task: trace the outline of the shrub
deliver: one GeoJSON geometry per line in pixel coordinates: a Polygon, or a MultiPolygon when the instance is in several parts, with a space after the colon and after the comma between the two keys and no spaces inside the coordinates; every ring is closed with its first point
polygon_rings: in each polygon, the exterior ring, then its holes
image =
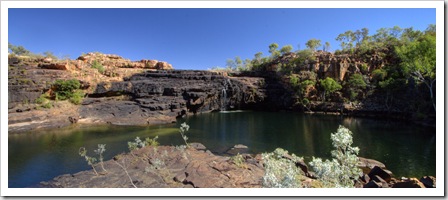
{"type": "Polygon", "coordinates": [[[54,84],[53,85],[54,91],[55,89],[56,100],[64,100],[72,98],[76,89],[79,89],[81,84],[80,83],[79,81],[75,79],[70,79],[72,80],[56,80],[54,84]]]}
{"type": "Polygon", "coordinates": [[[386,70],[382,69],[376,69],[372,71],[372,79],[376,82],[382,81],[386,79],[387,74],[386,70]]]}
{"type": "Polygon", "coordinates": [[[106,150],[105,148],[106,144],[98,144],[98,149],[94,150],[95,153],[99,155],[99,159],[98,159],[100,162],[101,168],[102,166],[103,171],[108,171],[106,170],[105,170],[103,162],[103,155],[102,155],[106,150]]]}
{"type": "Polygon", "coordinates": [[[35,103],[40,104],[42,104],[48,101],[49,95],[46,93],[42,94],[35,100],[35,103]]]}
{"type": "Polygon", "coordinates": [[[128,147],[130,151],[132,151],[146,146],[146,144],[138,137],[136,137],[135,140],[135,142],[130,142],[129,140],[128,145],[128,147]]]}
{"type": "Polygon", "coordinates": [[[145,147],[146,146],[157,146],[160,144],[157,142],[158,136],[156,136],[152,139],[148,138],[145,138],[145,141],[143,141],[138,137],[135,138],[134,142],[128,142],[128,147],[130,151],[145,147]]]}
{"type": "Polygon", "coordinates": [[[78,90],[79,91],[75,91],[72,96],[72,97],[68,100],[72,103],[76,105],[82,104],[81,103],[84,96],[84,93],[78,90]]]}
{"type": "Polygon", "coordinates": [[[302,105],[306,106],[310,104],[310,103],[309,99],[305,98],[303,98],[302,101],[302,105]]]}
{"type": "Polygon", "coordinates": [[[188,126],[185,122],[183,123],[182,123],[179,131],[187,147],[189,147],[189,144],[187,143],[188,137],[187,138],[186,133],[189,129],[189,124],[188,126]]]}
{"type": "Polygon", "coordinates": [[[157,142],[158,136],[156,136],[152,139],[148,138],[145,139],[145,143],[149,146],[155,146],[155,147],[159,145],[159,144],[158,140],[157,142]]]}
{"type": "Polygon", "coordinates": [[[272,153],[263,153],[262,157],[264,164],[265,170],[265,174],[262,180],[263,187],[288,188],[294,188],[301,187],[300,177],[303,176],[303,171],[295,165],[295,161],[303,161],[303,157],[298,157],[292,154],[292,160],[284,158],[284,155],[289,152],[280,148],[276,148],[272,153]]]}
{"type": "Polygon", "coordinates": [[[49,101],[45,103],[41,106],[48,109],[53,107],[53,104],[49,101]]]}
{"type": "Polygon", "coordinates": [[[327,78],[321,81],[321,85],[323,88],[324,89],[323,94],[323,99],[325,102],[325,96],[327,92],[331,94],[332,93],[341,89],[342,89],[342,87],[338,82],[333,79],[329,77],[327,77],[327,78]]]}
{"type": "Polygon", "coordinates": [[[94,60],[91,66],[92,68],[97,69],[99,73],[103,74],[105,72],[105,68],[104,67],[99,61],[95,60],[94,60]]]}
{"type": "Polygon", "coordinates": [[[99,176],[98,175],[98,174],[94,166],[95,162],[96,164],[97,159],[95,157],[91,157],[87,155],[87,149],[86,151],[85,147],[81,147],[79,150],[79,154],[80,156],[85,158],[86,162],[91,166],[94,171],[95,175],[99,176]]]}
{"type": "Polygon", "coordinates": [[[315,158],[309,163],[318,177],[322,182],[324,187],[340,187],[347,188],[354,187],[354,181],[359,178],[363,171],[356,166],[359,160],[357,156],[359,149],[358,147],[351,147],[353,142],[352,137],[352,132],[348,129],[340,125],[336,133],[331,133],[332,146],[336,149],[331,152],[333,159],[324,161],[320,158],[315,158]]]}
{"type": "Polygon", "coordinates": [[[365,89],[367,85],[364,80],[362,75],[360,74],[354,74],[352,75],[351,75],[348,81],[349,85],[352,87],[356,88],[365,89]]]}
{"type": "Polygon", "coordinates": [[[48,109],[53,107],[53,106],[52,102],[47,98],[51,97],[46,93],[45,93],[41,95],[35,100],[35,103],[42,105],[37,107],[37,108],[44,107],[42,108],[46,108],[48,109]]]}
{"type": "Polygon", "coordinates": [[[298,76],[294,74],[290,75],[290,83],[293,88],[295,88],[299,86],[299,84],[300,80],[298,76]]]}
{"type": "Polygon", "coordinates": [[[247,167],[244,162],[245,162],[245,161],[242,155],[238,153],[237,155],[231,157],[230,159],[237,167],[242,168],[247,168],[247,167]]]}
{"type": "Polygon", "coordinates": [[[360,71],[364,74],[368,72],[369,68],[367,64],[366,63],[362,63],[360,66],[360,71]]]}

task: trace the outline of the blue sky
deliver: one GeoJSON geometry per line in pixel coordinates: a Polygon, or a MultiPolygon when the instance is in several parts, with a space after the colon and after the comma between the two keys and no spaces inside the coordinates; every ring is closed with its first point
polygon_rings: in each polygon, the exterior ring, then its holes
{"type": "Polygon", "coordinates": [[[380,28],[398,26],[403,28],[412,27],[419,30],[424,30],[430,24],[436,24],[435,9],[393,9],[389,8],[383,9],[335,9],[308,8],[286,9],[67,9],[40,9],[36,8],[28,9],[15,9],[9,8],[8,31],[9,42],[15,45],[21,45],[36,53],[51,51],[58,56],[69,55],[73,60],[83,53],[96,51],[104,53],[116,54],[132,60],[153,59],[170,62],[177,69],[205,69],[217,66],[224,67],[227,59],[239,56],[243,59],[248,58],[252,59],[257,52],[263,52],[264,56],[268,56],[268,45],[276,41],[280,47],[290,44],[297,50],[300,44],[300,49],[304,49],[306,41],[313,38],[320,39],[323,43],[330,42],[332,51],[339,48],[339,43],[335,39],[339,34],[349,30],[355,30],[367,27],[372,35],[380,28]]]}

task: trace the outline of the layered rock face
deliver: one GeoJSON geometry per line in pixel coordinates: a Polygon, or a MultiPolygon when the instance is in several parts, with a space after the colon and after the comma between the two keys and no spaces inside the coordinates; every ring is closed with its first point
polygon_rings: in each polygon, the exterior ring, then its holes
{"type": "Polygon", "coordinates": [[[96,61],[107,67],[124,68],[143,68],[150,69],[167,70],[171,70],[173,69],[172,65],[164,61],[152,60],[143,59],[139,61],[130,61],[129,59],[125,59],[120,56],[112,54],[90,53],[80,56],[76,59],[83,62],[77,62],[75,65],[78,67],[82,67],[82,64],[91,64],[96,61]]]}
{"type": "Polygon", "coordinates": [[[149,71],[128,77],[124,81],[103,83],[98,84],[95,90],[84,100],[80,109],[80,122],[85,120],[103,122],[115,124],[151,124],[175,121],[176,118],[183,117],[188,114],[192,114],[231,109],[245,109],[249,107],[254,107],[265,100],[266,96],[265,92],[258,90],[264,86],[264,79],[259,77],[232,77],[224,76],[218,73],[206,71],[175,71],[149,71]]]}
{"type": "MultiPolygon", "coordinates": [[[[313,53],[314,59],[309,60],[302,66],[300,66],[301,70],[310,71],[315,72],[318,76],[320,78],[330,77],[336,80],[342,81],[351,74],[358,73],[366,74],[367,72],[371,72],[376,69],[382,68],[385,61],[376,55],[372,55],[368,63],[364,63],[345,54],[341,55],[335,55],[329,52],[325,52],[320,50],[313,53]]],[[[274,64],[267,69],[271,71],[276,71],[278,67],[277,65],[282,63],[285,64],[290,62],[297,58],[297,55],[294,53],[288,53],[281,56],[276,60],[273,61],[274,64]]]]}
{"type": "Polygon", "coordinates": [[[65,80],[72,78],[87,82],[92,82],[86,78],[95,75],[90,68],[95,61],[100,64],[106,69],[104,74],[107,78],[112,76],[121,77],[129,75],[128,71],[133,74],[135,70],[143,69],[150,70],[173,70],[172,65],[164,61],[150,60],[131,61],[120,56],[111,54],[90,53],[81,56],[76,60],[54,60],[50,58],[40,58],[25,56],[12,56],[8,58],[9,69],[8,72],[8,90],[9,96],[8,103],[9,107],[17,105],[19,103],[32,102],[44,92],[49,89],[53,81],[59,79],[65,80]]]}
{"type": "MultiPolygon", "coordinates": [[[[18,131],[29,130],[40,127],[57,127],[75,122],[84,123],[107,123],[125,125],[140,125],[166,123],[173,122],[177,118],[192,114],[223,110],[251,109],[260,110],[274,110],[287,109],[290,104],[290,95],[275,77],[275,73],[255,74],[247,74],[186,70],[164,70],[172,68],[168,63],[151,60],[144,60],[137,62],[131,62],[114,55],[89,53],[79,58],[75,61],[53,61],[49,59],[35,60],[31,63],[24,63],[22,58],[18,60],[10,59],[8,93],[10,131],[18,131]],[[57,119],[50,115],[45,115],[42,109],[33,102],[42,94],[51,91],[52,84],[59,79],[65,80],[72,79],[79,80],[86,95],[80,106],[74,106],[58,115],[57,119]],[[90,67],[95,62],[99,62],[104,66],[105,72],[101,75],[98,70],[90,67]],[[36,120],[37,112],[41,113],[36,120]],[[130,66],[134,68],[126,68],[130,66]]],[[[50,113],[55,113],[68,106],[52,100],[53,108],[46,110],[50,113]]]]}

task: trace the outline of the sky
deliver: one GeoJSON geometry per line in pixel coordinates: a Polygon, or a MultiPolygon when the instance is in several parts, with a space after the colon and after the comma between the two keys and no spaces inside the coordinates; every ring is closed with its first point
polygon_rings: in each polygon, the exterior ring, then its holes
{"type": "Polygon", "coordinates": [[[272,43],[278,43],[279,49],[285,45],[293,45],[293,51],[306,48],[305,43],[311,39],[320,39],[322,44],[329,42],[331,46],[330,50],[340,49],[339,42],[334,39],[340,34],[348,30],[356,31],[367,27],[372,35],[379,29],[397,26],[404,28],[412,27],[418,30],[425,30],[429,24],[436,24],[436,8],[406,8],[397,9],[387,8],[380,9],[368,8],[331,8],[325,9],[321,8],[261,9],[227,9],[223,8],[191,9],[184,8],[172,9],[165,8],[139,9],[108,9],[104,8],[92,9],[58,8],[54,9],[32,8],[8,8],[8,40],[11,44],[23,46],[32,52],[39,53],[50,51],[59,57],[68,56],[75,59],[83,53],[92,52],[100,52],[110,54],[116,54],[133,61],[144,59],[151,59],[168,62],[176,69],[207,69],[218,66],[225,67],[227,59],[232,59],[238,56],[244,59],[253,59],[256,52],[262,52],[264,56],[268,56],[268,46],[272,43]]]}

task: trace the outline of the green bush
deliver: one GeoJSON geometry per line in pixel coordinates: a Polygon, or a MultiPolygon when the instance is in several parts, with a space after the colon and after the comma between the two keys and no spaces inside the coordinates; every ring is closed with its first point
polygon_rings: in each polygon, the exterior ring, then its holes
{"type": "Polygon", "coordinates": [[[45,93],[41,95],[40,96],[40,97],[35,100],[35,103],[42,105],[37,107],[39,108],[42,107],[44,108],[47,108],[48,109],[53,107],[53,104],[49,99],[50,96],[46,93],[45,93]]]}
{"type": "Polygon", "coordinates": [[[348,129],[340,125],[336,133],[331,133],[332,146],[336,149],[331,152],[333,159],[324,161],[320,158],[315,158],[309,163],[313,170],[321,181],[324,187],[350,188],[354,186],[355,180],[357,180],[362,173],[361,169],[357,167],[359,159],[357,156],[359,149],[358,147],[351,147],[353,142],[352,137],[352,132],[348,129]]]}
{"type": "Polygon", "coordinates": [[[360,74],[354,74],[352,75],[351,75],[348,81],[349,85],[354,88],[359,89],[365,89],[367,85],[364,80],[362,75],[360,74]]]}
{"type": "Polygon", "coordinates": [[[376,69],[372,71],[372,79],[376,82],[382,81],[385,80],[386,76],[387,76],[387,72],[383,69],[376,69]]]}
{"type": "Polygon", "coordinates": [[[362,63],[360,66],[360,71],[364,74],[368,72],[368,65],[366,63],[362,63]]]}
{"type": "Polygon", "coordinates": [[[84,93],[81,91],[78,90],[74,92],[72,96],[72,97],[68,100],[72,103],[76,105],[82,104],[81,103],[84,96],[84,93]]]}
{"type": "Polygon", "coordinates": [[[299,84],[300,80],[298,76],[294,74],[290,75],[290,83],[293,88],[295,88],[299,86],[299,84]]]}
{"type": "Polygon", "coordinates": [[[75,79],[70,79],[72,80],[56,80],[54,84],[53,85],[56,95],[56,99],[59,100],[66,100],[72,98],[75,91],[76,90],[80,88],[80,83],[79,81],[75,79]]]}
{"type": "Polygon", "coordinates": [[[99,73],[103,74],[105,72],[105,68],[104,67],[99,61],[95,60],[94,60],[91,66],[92,68],[97,69],[99,73]]]}
{"type": "Polygon", "coordinates": [[[338,82],[333,79],[329,77],[325,78],[327,79],[321,80],[321,85],[324,90],[323,93],[323,99],[325,102],[326,98],[326,96],[325,98],[327,92],[331,94],[332,93],[341,89],[342,89],[342,87],[338,82]]]}
{"type": "Polygon", "coordinates": [[[41,106],[48,109],[53,107],[53,106],[52,102],[49,101],[45,103],[41,106]]]}
{"type": "Polygon", "coordinates": [[[158,136],[156,136],[152,139],[148,138],[145,139],[145,143],[149,146],[153,146],[155,147],[159,145],[159,144],[158,140],[157,142],[158,136]]]}
{"type": "Polygon", "coordinates": [[[40,104],[42,104],[46,102],[47,100],[48,102],[49,95],[46,93],[42,94],[35,100],[35,103],[40,104]]]}

